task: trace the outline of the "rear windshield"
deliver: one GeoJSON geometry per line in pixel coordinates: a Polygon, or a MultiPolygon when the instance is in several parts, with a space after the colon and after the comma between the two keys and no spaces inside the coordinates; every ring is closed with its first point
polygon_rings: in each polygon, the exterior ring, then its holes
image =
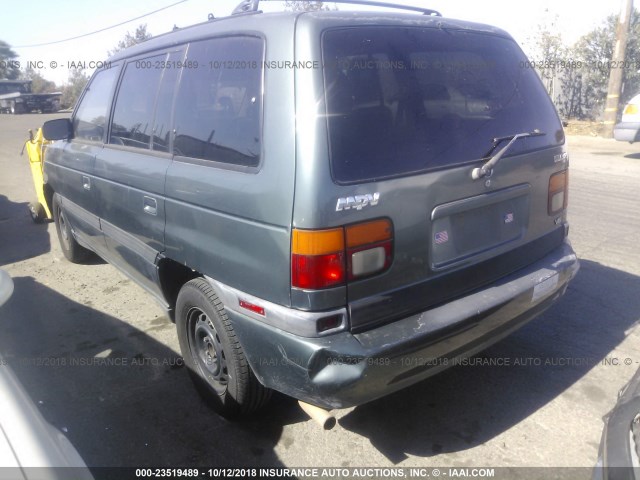
{"type": "Polygon", "coordinates": [[[322,41],[325,89],[332,173],[335,181],[342,183],[369,181],[447,167],[481,159],[490,154],[496,138],[540,129],[546,135],[520,139],[510,149],[509,156],[564,143],[564,135],[557,113],[535,72],[527,67],[526,58],[513,40],[487,34],[459,30],[407,27],[383,27],[379,26],[329,30],[324,33],[322,41]]]}

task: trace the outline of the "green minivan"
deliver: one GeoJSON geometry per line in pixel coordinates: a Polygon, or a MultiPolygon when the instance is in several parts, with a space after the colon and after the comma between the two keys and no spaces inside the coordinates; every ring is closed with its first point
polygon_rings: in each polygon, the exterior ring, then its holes
{"type": "Polygon", "coordinates": [[[70,118],[45,123],[45,137],[57,140],[46,149],[46,188],[64,255],[76,263],[93,251],[125,273],[158,300],[175,322],[184,360],[198,388],[220,414],[230,417],[251,413],[265,404],[273,389],[325,410],[365,403],[423,380],[500,340],[554,304],[561,297],[580,266],[567,238],[568,156],[562,124],[539,78],[514,40],[499,28],[444,18],[432,10],[401,6],[411,12],[349,11],[352,0],[340,11],[262,13],[256,0],[246,0],[230,15],[159,36],[115,54],[94,74],[70,118]]]}

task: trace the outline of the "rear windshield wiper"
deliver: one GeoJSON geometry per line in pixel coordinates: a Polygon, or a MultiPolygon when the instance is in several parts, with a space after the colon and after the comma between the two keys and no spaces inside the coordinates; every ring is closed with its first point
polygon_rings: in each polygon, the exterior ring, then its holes
{"type": "Polygon", "coordinates": [[[475,180],[482,178],[490,174],[495,166],[503,156],[518,139],[529,137],[546,135],[547,134],[537,129],[533,130],[535,131],[520,133],[504,137],[494,138],[493,141],[494,144],[493,149],[501,142],[507,140],[511,141],[500,150],[484,164],[480,167],[474,168],[471,173],[472,178],[475,180]]]}

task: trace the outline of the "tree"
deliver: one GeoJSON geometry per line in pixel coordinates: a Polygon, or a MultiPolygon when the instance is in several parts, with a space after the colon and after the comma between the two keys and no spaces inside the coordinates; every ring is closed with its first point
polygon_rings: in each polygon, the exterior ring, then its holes
{"type": "Polygon", "coordinates": [[[581,38],[575,46],[574,51],[577,59],[585,64],[583,82],[589,85],[592,89],[593,104],[591,108],[593,117],[600,116],[603,112],[606,99],[608,81],[611,67],[623,69],[623,89],[620,100],[620,105],[625,105],[631,97],[635,95],[640,89],[640,12],[634,10],[631,20],[626,53],[626,62],[622,65],[612,65],[613,52],[616,28],[618,21],[618,15],[609,16],[602,26],[595,29],[581,38]]]}
{"type": "MultiPolygon", "coordinates": [[[[528,40],[528,49],[537,71],[561,115],[566,118],[587,119],[594,119],[602,116],[607,93],[607,87],[614,47],[617,16],[613,15],[606,19],[603,25],[585,35],[571,47],[567,47],[558,33],[555,20],[549,18],[542,24],[534,38],[528,40]]],[[[623,91],[620,104],[624,105],[640,88],[640,13],[636,10],[632,18],[627,47],[627,58],[625,64],[613,66],[623,69],[623,91]]]]}
{"type": "Polygon", "coordinates": [[[558,69],[558,65],[566,58],[567,50],[559,33],[552,33],[555,29],[555,21],[550,24],[540,26],[536,44],[537,55],[536,56],[536,68],[549,94],[554,101],[557,97],[558,69]]]}
{"type": "Polygon", "coordinates": [[[285,0],[285,8],[294,11],[311,11],[330,10],[329,6],[324,6],[323,1],[299,0],[285,0]]]}
{"type": "Polygon", "coordinates": [[[9,44],[0,40],[0,78],[9,79],[11,80],[16,79],[20,76],[19,63],[16,59],[18,58],[18,55],[11,49],[9,44]]]}
{"type": "Polygon", "coordinates": [[[83,69],[72,69],[70,72],[68,82],[63,88],[60,104],[62,109],[74,107],[78,99],[89,79],[88,75],[84,71],[83,69]]]}
{"type": "Polygon", "coordinates": [[[55,83],[55,82],[47,80],[41,75],[32,68],[28,68],[22,76],[26,79],[32,82],[31,87],[32,93],[50,93],[58,91],[59,89],[55,83]]]}
{"type": "Polygon", "coordinates": [[[148,25],[144,24],[140,24],[136,29],[133,35],[128,31],[125,35],[124,39],[119,41],[117,45],[114,49],[107,52],[107,56],[111,56],[120,51],[132,46],[143,42],[151,38],[152,38],[152,34],[146,31],[148,25]]]}

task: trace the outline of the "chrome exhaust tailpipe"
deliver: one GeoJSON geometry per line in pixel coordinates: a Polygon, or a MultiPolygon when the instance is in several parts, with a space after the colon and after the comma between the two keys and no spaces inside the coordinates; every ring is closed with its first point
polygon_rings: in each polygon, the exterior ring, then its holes
{"type": "Polygon", "coordinates": [[[299,404],[303,411],[313,420],[325,430],[330,430],[334,428],[337,422],[335,417],[331,411],[312,405],[302,401],[298,401],[299,404]]]}

